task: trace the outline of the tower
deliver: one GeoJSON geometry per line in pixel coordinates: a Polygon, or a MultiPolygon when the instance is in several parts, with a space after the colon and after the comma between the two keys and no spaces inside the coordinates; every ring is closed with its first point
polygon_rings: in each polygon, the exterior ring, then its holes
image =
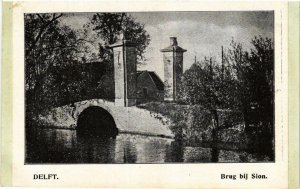
{"type": "Polygon", "coordinates": [[[178,100],[178,90],[183,72],[183,53],[187,51],[179,46],[178,47],[177,38],[175,37],[170,37],[170,46],[160,50],[163,54],[164,70],[164,100],[167,101],[174,101],[178,100]]]}
{"type": "Polygon", "coordinates": [[[115,106],[132,106],[136,105],[136,72],[137,68],[136,63],[136,44],[124,39],[123,35],[120,40],[114,44],[110,45],[113,51],[114,72],[115,88],[115,106]]]}

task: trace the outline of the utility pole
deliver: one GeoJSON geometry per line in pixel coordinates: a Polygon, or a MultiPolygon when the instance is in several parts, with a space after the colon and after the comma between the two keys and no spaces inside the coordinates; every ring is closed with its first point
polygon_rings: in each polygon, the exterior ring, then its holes
{"type": "Polygon", "coordinates": [[[209,61],[210,63],[210,70],[211,78],[213,81],[213,69],[212,65],[213,67],[212,63],[212,59],[211,56],[209,61]]]}
{"type": "Polygon", "coordinates": [[[221,46],[221,50],[222,58],[221,62],[222,64],[222,68],[221,72],[222,76],[222,82],[224,78],[224,55],[223,46],[221,46]]]}

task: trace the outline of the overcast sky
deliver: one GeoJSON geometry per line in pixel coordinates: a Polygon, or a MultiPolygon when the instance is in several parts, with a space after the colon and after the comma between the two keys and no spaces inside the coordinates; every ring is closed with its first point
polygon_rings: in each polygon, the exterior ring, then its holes
{"type": "MultiPolygon", "coordinates": [[[[250,41],[255,36],[259,36],[273,38],[274,30],[274,19],[273,12],[262,12],[252,11],[250,12],[158,12],[136,13],[130,13],[137,21],[145,24],[145,29],[150,35],[151,41],[146,51],[147,64],[139,69],[145,69],[155,71],[163,78],[163,67],[162,54],[159,50],[168,46],[170,42],[169,37],[172,36],[177,37],[178,45],[187,50],[184,54],[184,70],[188,69],[193,63],[196,55],[197,60],[202,60],[206,56],[214,57],[220,61],[221,49],[222,44],[225,49],[228,47],[232,38],[241,43],[245,49],[249,49],[251,46],[250,41]]],[[[88,22],[92,14],[73,14],[68,17],[64,18],[64,22],[72,27],[79,29],[84,23],[88,22]]]]}

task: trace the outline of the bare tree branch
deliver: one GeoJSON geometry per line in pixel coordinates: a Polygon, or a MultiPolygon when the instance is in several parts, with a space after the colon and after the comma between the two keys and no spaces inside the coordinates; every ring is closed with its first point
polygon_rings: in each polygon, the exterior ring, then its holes
{"type": "Polygon", "coordinates": [[[63,15],[64,14],[60,14],[57,16],[56,17],[54,13],[53,16],[51,20],[43,26],[41,27],[40,31],[37,36],[34,40],[30,47],[29,48],[26,52],[26,56],[28,56],[35,47],[37,43],[40,39],[42,36],[42,35],[52,23],[63,15]]]}

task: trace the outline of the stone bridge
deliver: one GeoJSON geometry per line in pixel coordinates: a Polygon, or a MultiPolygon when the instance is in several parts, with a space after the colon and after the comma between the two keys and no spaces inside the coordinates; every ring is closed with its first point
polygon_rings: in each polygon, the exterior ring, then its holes
{"type": "Polygon", "coordinates": [[[165,117],[159,114],[151,112],[147,110],[139,108],[135,106],[130,107],[118,106],[113,102],[107,101],[100,99],[93,99],[74,103],[59,107],[54,108],[49,111],[39,115],[39,120],[44,126],[57,128],[68,129],[76,129],[79,117],[83,111],[90,107],[98,107],[103,109],[109,113],[113,118],[117,128],[119,129],[119,132],[157,136],[168,137],[173,138],[174,136],[171,131],[170,128],[171,121],[165,117]]]}
{"type": "MultiPolygon", "coordinates": [[[[98,99],[87,100],[59,107],[55,108],[44,114],[39,116],[39,120],[44,125],[52,126],[58,128],[72,128],[85,131],[85,129],[90,129],[92,133],[94,129],[96,131],[99,127],[93,124],[109,128],[109,125],[113,122],[113,128],[117,127],[120,132],[134,133],[159,136],[173,137],[170,127],[171,121],[161,115],[136,107],[137,93],[136,87],[137,85],[137,61],[136,45],[138,44],[133,43],[121,36],[120,40],[110,46],[113,52],[114,77],[115,85],[114,98],[113,102],[106,101],[98,99]],[[81,124],[80,117],[84,117],[88,124],[81,124]],[[82,129],[81,125],[87,125],[82,129]],[[89,125],[93,125],[93,127],[88,127],[89,125]],[[99,107],[97,111],[95,107],[99,107]],[[87,111],[83,114],[86,109],[87,111]]],[[[182,76],[183,54],[186,50],[178,46],[176,37],[170,37],[170,47],[161,50],[163,53],[165,69],[165,80],[167,84],[164,90],[164,99],[167,101],[176,101],[177,97],[176,97],[179,79],[182,76]]]]}

